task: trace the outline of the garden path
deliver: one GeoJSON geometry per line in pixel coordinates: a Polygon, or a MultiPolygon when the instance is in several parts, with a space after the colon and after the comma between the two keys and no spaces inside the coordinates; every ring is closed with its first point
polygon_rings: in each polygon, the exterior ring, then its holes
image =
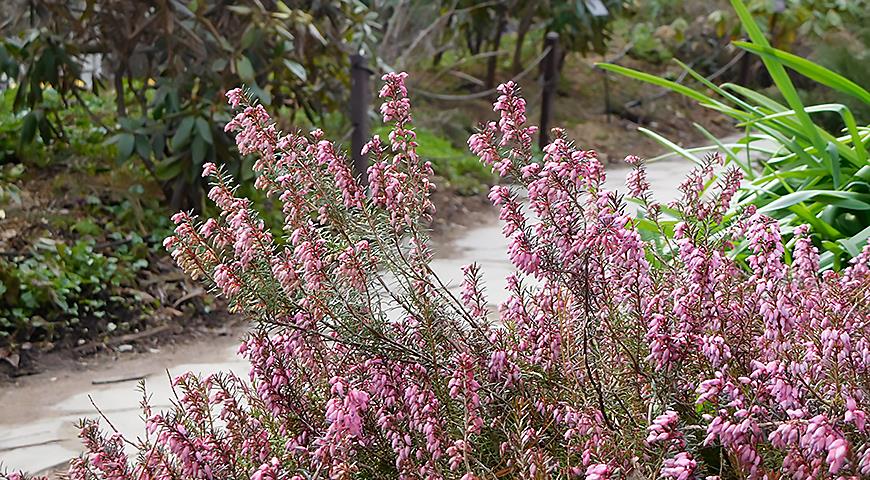
{"type": "MultiPolygon", "coordinates": [[[[132,377],[144,377],[155,409],[167,407],[173,395],[165,372],[175,376],[188,370],[205,375],[213,372],[230,370],[243,376],[247,374],[247,364],[235,354],[237,338],[225,337],[150,356],[117,361],[97,371],[72,371],[55,378],[34,378],[21,386],[5,387],[0,393],[0,467],[37,473],[57,468],[81,452],[75,422],[82,417],[97,417],[91,398],[118,430],[130,438],[135,438],[142,429],[139,407],[141,395],[136,389],[134,381],[124,381],[132,377]]],[[[494,210],[488,221],[466,228],[451,241],[435,246],[436,254],[432,267],[449,288],[458,294],[462,279],[460,267],[472,262],[480,263],[490,303],[497,304],[505,300],[505,277],[513,271],[507,256],[507,243],[501,232],[501,225],[494,210]]],[[[650,164],[648,170],[648,178],[658,199],[665,202],[676,198],[678,184],[693,165],[680,158],[650,164]]],[[[610,169],[607,184],[609,188],[622,189],[628,169],[610,169]]]]}

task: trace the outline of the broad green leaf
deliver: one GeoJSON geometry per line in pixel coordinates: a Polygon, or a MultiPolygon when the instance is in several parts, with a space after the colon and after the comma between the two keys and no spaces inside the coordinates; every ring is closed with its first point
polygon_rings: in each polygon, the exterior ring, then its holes
{"type": "Polygon", "coordinates": [[[249,58],[243,55],[237,59],[236,64],[237,73],[242,81],[249,83],[254,81],[255,74],[253,66],[249,58]]]}
{"type": "Polygon", "coordinates": [[[150,143],[156,159],[158,160],[162,160],[164,154],[165,146],[165,137],[161,132],[153,136],[150,143]]]}
{"type": "Polygon", "coordinates": [[[169,180],[178,177],[182,171],[182,163],[177,156],[168,157],[158,164],[157,175],[161,180],[169,180]]]}
{"type": "MultiPolygon", "coordinates": [[[[845,139],[836,138],[821,129],[823,135],[830,141],[836,144],[838,150],[845,153],[849,160],[859,166],[865,165],[867,161],[867,153],[865,148],[852,112],[845,105],[839,104],[822,104],[809,107],[805,109],[807,113],[829,112],[834,112],[839,113],[847,128],[855,153],[854,158],[850,155],[851,149],[843,143],[845,139]]],[[[739,123],[738,126],[752,126],[778,118],[796,114],[793,110],[786,110],[739,123]]]]}
{"type": "Polygon", "coordinates": [[[211,127],[207,119],[201,116],[196,118],[196,127],[198,134],[206,143],[211,144],[213,143],[213,139],[211,127]]]}
{"type": "Polygon", "coordinates": [[[218,58],[212,63],[211,67],[214,72],[221,72],[226,68],[227,64],[228,63],[226,59],[222,58],[218,58]]]}
{"type": "Polygon", "coordinates": [[[148,140],[144,135],[135,135],[135,150],[141,159],[146,159],[150,158],[151,150],[151,145],[148,140]]]}
{"type": "MultiPolygon", "coordinates": [[[[801,203],[799,203],[788,207],[798,218],[811,225],[812,229],[817,233],[826,237],[836,239],[843,238],[843,234],[830,224],[820,219],[801,203]]],[[[795,223],[792,219],[789,223],[795,223]]]]}
{"type": "Polygon", "coordinates": [[[837,146],[833,143],[829,142],[826,150],[827,154],[825,158],[831,169],[832,180],[834,189],[839,189],[841,184],[841,177],[840,158],[837,150],[837,146]]]}
{"type": "Polygon", "coordinates": [[[20,145],[30,144],[34,140],[37,129],[37,119],[35,113],[32,111],[25,115],[22,124],[20,139],[20,145]]]}
{"type": "Polygon", "coordinates": [[[119,162],[123,161],[127,159],[131,156],[134,149],[135,143],[135,137],[133,134],[125,132],[118,135],[117,145],[117,149],[118,153],[117,159],[119,162]]]}
{"type": "Polygon", "coordinates": [[[173,151],[177,151],[187,144],[191,135],[195,121],[193,116],[186,116],[180,123],[170,142],[170,146],[173,151]]]}
{"type": "MultiPolygon", "coordinates": [[[[749,112],[755,111],[755,107],[749,103],[745,102],[738,97],[728,92],[719,86],[714,84],[703,76],[679,60],[674,61],[685,70],[697,81],[713,91],[737,105],[741,108],[749,112]]],[[[736,109],[735,112],[739,112],[736,109]]]]}
{"type": "Polygon", "coordinates": [[[870,238],[870,226],[868,226],[858,233],[847,239],[838,240],[838,243],[842,245],[853,256],[857,256],[867,243],[870,238]]]}
{"type": "Polygon", "coordinates": [[[260,87],[255,83],[248,85],[248,89],[250,93],[259,99],[260,102],[265,105],[270,105],[272,101],[272,97],[268,90],[266,90],[260,87]]]}
{"type": "Polygon", "coordinates": [[[303,82],[307,81],[307,74],[305,69],[302,65],[297,62],[285,58],[283,61],[284,65],[297,77],[303,82]]]}
{"type": "Polygon", "coordinates": [[[204,161],[207,150],[207,145],[202,136],[196,135],[191,143],[191,157],[193,162],[194,168],[194,173],[198,172],[200,167],[204,161]]]}
{"type": "Polygon", "coordinates": [[[729,83],[725,83],[720,86],[724,90],[731,90],[758,104],[754,107],[755,113],[762,113],[761,108],[766,108],[773,112],[778,112],[785,111],[787,107],[755,90],[737,84],[729,83]]]}

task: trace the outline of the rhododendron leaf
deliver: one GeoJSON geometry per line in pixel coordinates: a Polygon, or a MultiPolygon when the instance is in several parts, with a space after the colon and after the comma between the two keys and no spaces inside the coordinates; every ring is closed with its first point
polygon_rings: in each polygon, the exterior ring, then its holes
{"type": "Polygon", "coordinates": [[[284,65],[298,78],[303,82],[307,81],[307,74],[305,69],[300,63],[285,58],[283,61],[284,65]]]}
{"type": "Polygon", "coordinates": [[[22,127],[20,135],[20,145],[24,145],[32,142],[35,137],[37,129],[37,118],[35,113],[31,111],[25,115],[22,123],[22,127]]]}
{"type": "Polygon", "coordinates": [[[137,134],[135,137],[135,150],[139,157],[143,159],[149,159],[152,151],[151,146],[146,136],[137,134]]]}
{"type": "Polygon", "coordinates": [[[236,60],[236,69],[240,79],[247,83],[253,83],[254,81],[255,74],[253,66],[249,58],[243,55],[236,60]]]}
{"type": "Polygon", "coordinates": [[[195,118],[191,116],[188,116],[183,118],[175,132],[170,142],[170,146],[174,152],[179,150],[188,143],[195,123],[195,118]]]}
{"type": "Polygon", "coordinates": [[[199,170],[204,161],[206,154],[207,148],[207,144],[200,135],[196,135],[191,143],[191,158],[195,167],[196,168],[192,170],[194,173],[199,170]]]}
{"type": "Polygon", "coordinates": [[[203,117],[196,117],[196,127],[198,135],[207,143],[212,145],[213,139],[211,127],[207,119],[203,117]]]}
{"type": "Polygon", "coordinates": [[[118,161],[122,161],[127,159],[131,156],[135,146],[135,138],[133,134],[124,132],[118,135],[117,145],[118,153],[117,157],[118,161]]]}
{"type": "Polygon", "coordinates": [[[154,154],[157,160],[162,160],[164,154],[166,137],[162,133],[158,133],[153,135],[150,142],[151,146],[151,150],[154,154]]]}
{"type": "Polygon", "coordinates": [[[157,174],[160,179],[166,180],[176,178],[181,173],[183,166],[181,162],[179,161],[177,156],[173,155],[165,158],[164,160],[158,163],[157,174]]]}

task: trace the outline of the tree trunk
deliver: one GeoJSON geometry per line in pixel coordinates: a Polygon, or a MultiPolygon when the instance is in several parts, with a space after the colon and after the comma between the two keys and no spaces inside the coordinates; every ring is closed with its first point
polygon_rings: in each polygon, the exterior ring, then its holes
{"type": "Polygon", "coordinates": [[[488,58],[485,85],[485,89],[489,90],[495,86],[498,57],[497,53],[499,49],[502,36],[506,21],[505,9],[501,9],[498,15],[498,19],[495,32],[491,44],[491,52],[494,54],[488,58]]]}
{"type": "Polygon", "coordinates": [[[432,66],[437,68],[440,64],[442,60],[444,52],[444,50],[439,50],[433,57],[432,66]]]}
{"type": "Polygon", "coordinates": [[[522,50],[524,43],[525,37],[531,27],[533,16],[531,12],[527,12],[522,18],[518,26],[516,43],[512,63],[512,71],[513,75],[518,75],[523,70],[522,57],[522,50]]]}
{"type": "Polygon", "coordinates": [[[118,117],[122,118],[127,116],[124,87],[124,67],[122,61],[114,73],[114,83],[116,99],[116,106],[118,117]]]}

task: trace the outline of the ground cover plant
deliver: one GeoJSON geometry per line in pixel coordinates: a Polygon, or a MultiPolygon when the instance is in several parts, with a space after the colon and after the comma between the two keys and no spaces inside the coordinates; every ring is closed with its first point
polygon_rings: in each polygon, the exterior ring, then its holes
{"type": "MultiPolygon", "coordinates": [[[[842,271],[819,273],[819,256],[802,225],[791,263],[785,263],[779,224],[748,206],[721,235],[712,235],[738,188],[741,172],[731,167],[711,194],[701,195],[721,158],[712,155],[682,184],[683,197],[667,207],[682,214],[671,246],[676,255],[663,255],[657,243],[644,241],[618,195],[602,188],[605,172],[595,153],[577,148],[557,130],[540,163],[532,160],[533,127],[526,125],[525,104],[515,84],[503,84],[494,107],[500,117],[469,138],[469,147],[488,166],[528,190],[528,209],[512,186],[494,186],[489,197],[500,209],[516,274],[509,279],[510,298],[495,310],[488,303],[478,267],[469,264],[460,293],[447,289],[428,267],[430,255],[421,221],[431,214],[431,167],[418,156],[403,74],[386,74],[381,92],[383,117],[394,126],[388,138],[373,138],[365,149],[371,160],[367,190],[351,175],[346,157],[319,132],[281,134],[263,108],[238,89],[227,95],[239,112],[226,127],[235,134],[241,152],[259,155],[257,185],[283,204],[286,232],[277,238],[263,226],[250,199],[235,196],[232,181],[220,167],[207,163],[203,173],[213,181],[209,196],[222,213],[205,219],[183,212],[174,216],[176,231],[165,243],[181,267],[226,297],[233,309],[247,313],[259,327],[238,349],[251,364],[249,381],[227,373],[201,378],[188,373],[174,380],[177,398],[169,411],[154,411],[143,396],[145,432],[135,441],[103,430],[97,421],[84,421],[81,434],[88,452],[70,465],[72,479],[167,478],[586,478],[849,478],[870,475],[870,437],[866,429],[870,359],[870,245],[842,271]],[[728,246],[745,237],[752,251],[745,270],[725,253],[728,246]],[[125,441],[135,447],[135,456],[127,455],[125,441]]],[[[627,182],[631,195],[644,199],[652,215],[661,208],[649,194],[641,159],[628,157],[635,169],[627,182]]]]}

